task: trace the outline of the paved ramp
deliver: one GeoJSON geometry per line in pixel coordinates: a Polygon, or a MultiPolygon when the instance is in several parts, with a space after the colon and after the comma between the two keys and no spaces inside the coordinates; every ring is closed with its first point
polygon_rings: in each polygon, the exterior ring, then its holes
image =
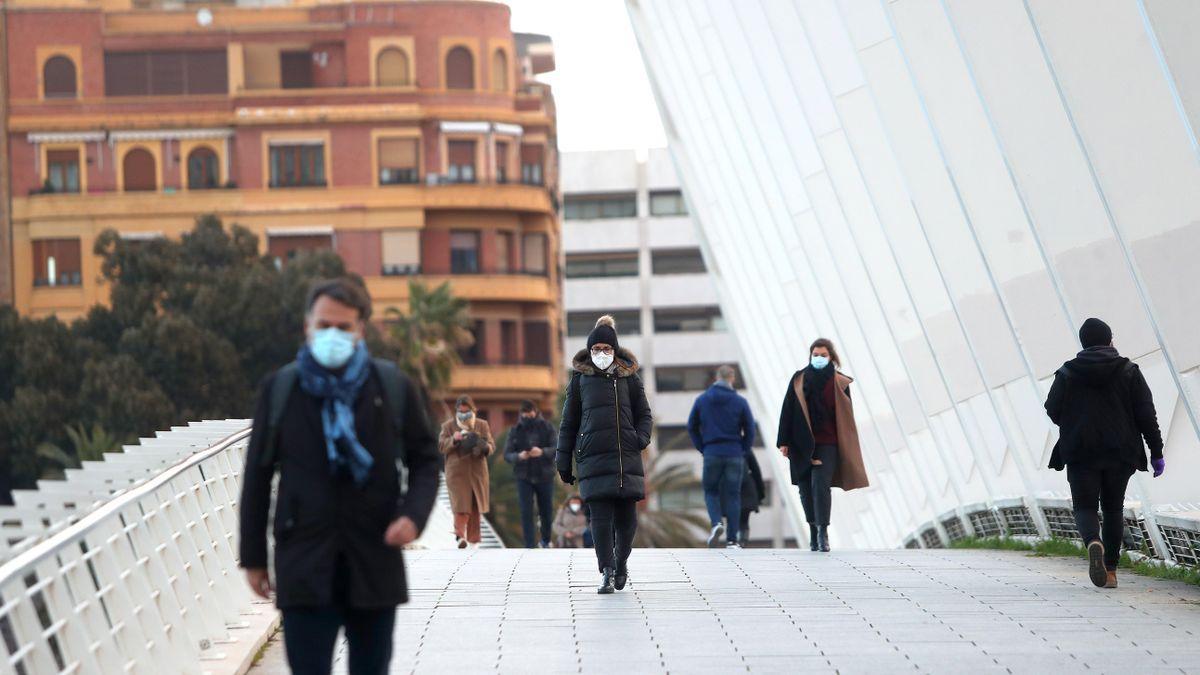
{"type": "MultiPolygon", "coordinates": [[[[1082,561],[986,551],[908,551],[811,553],[793,550],[638,550],[631,560],[631,587],[610,597],[594,594],[597,575],[592,551],[426,551],[408,556],[415,601],[399,610],[394,673],[674,673],[925,672],[935,673],[1200,672],[1200,588],[1124,574],[1116,591],[1098,590],[1087,581],[1082,561]]],[[[276,644],[256,673],[286,672],[281,645],[276,644]]],[[[337,672],[346,673],[345,654],[340,652],[337,672]]]]}

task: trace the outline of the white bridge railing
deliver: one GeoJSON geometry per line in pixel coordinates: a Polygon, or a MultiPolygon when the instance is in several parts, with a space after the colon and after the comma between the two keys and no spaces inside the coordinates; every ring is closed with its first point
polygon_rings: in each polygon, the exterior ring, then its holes
{"type": "Polygon", "coordinates": [[[203,660],[222,660],[221,645],[238,641],[237,629],[248,627],[247,614],[274,613],[270,607],[256,606],[236,566],[237,498],[249,429],[245,422],[203,424],[161,436],[145,446],[130,446],[111,466],[117,471],[73,476],[48,491],[53,482],[42,482],[40,504],[27,494],[19,508],[59,513],[86,506],[90,497],[109,500],[22,550],[0,567],[0,635],[7,653],[3,671],[31,675],[46,673],[201,673],[203,660]],[[185,457],[146,478],[146,467],[160,466],[169,449],[185,457]],[[196,441],[215,432],[224,437],[192,455],[196,441]],[[116,486],[145,481],[123,491],[116,486]]]}
{"type": "MultiPolygon", "coordinates": [[[[38,490],[15,490],[13,506],[0,507],[0,673],[39,675],[46,673],[240,673],[246,670],[255,651],[279,620],[273,606],[251,594],[237,565],[237,504],[250,429],[248,420],[205,421],[167,431],[67,473],[65,481],[39,481],[38,490]]],[[[444,484],[427,526],[413,548],[452,548],[456,544],[444,484]]],[[[484,546],[503,546],[486,520],[484,546]]]]}

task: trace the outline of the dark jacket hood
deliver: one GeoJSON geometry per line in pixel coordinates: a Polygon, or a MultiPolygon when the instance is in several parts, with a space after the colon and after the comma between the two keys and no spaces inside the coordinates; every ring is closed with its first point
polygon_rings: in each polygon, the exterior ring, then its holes
{"type": "Polygon", "coordinates": [[[1122,357],[1115,348],[1104,346],[1088,348],[1080,351],[1075,359],[1066,362],[1062,368],[1065,374],[1088,386],[1097,387],[1105,386],[1120,374],[1129,361],[1126,357],[1122,357]]]}
{"type": "MultiPolygon", "coordinates": [[[[614,352],[615,374],[619,377],[628,377],[638,372],[640,367],[634,354],[627,349],[619,346],[614,352]]],[[[576,354],[572,363],[574,370],[586,375],[595,375],[598,371],[590,356],[590,350],[584,348],[576,354]]]]}

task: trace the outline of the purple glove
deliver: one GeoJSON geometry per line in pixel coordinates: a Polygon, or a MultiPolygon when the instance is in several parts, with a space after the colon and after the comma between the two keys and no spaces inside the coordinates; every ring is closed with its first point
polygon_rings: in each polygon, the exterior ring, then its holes
{"type": "Polygon", "coordinates": [[[1154,470],[1153,477],[1156,478],[1163,474],[1165,470],[1165,458],[1156,458],[1151,460],[1151,464],[1154,470]]]}

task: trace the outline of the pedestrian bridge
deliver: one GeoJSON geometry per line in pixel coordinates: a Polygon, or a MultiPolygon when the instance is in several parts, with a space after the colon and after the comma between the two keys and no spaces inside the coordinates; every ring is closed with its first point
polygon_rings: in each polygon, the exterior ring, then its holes
{"type": "MultiPolygon", "coordinates": [[[[1032,558],[1023,553],[920,549],[815,553],[793,550],[638,549],[631,560],[631,586],[611,597],[594,594],[597,575],[591,551],[531,551],[496,548],[462,551],[453,548],[448,507],[443,497],[408,558],[413,601],[399,610],[393,672],[757,672],[917,670],[921,672],[1089,670],[1151,672],[1200,670],[1200,588],[1125,575],[1116,591],[1094,589],[1078,560],[1032,558]]],[[[0,673],[244,673],[278,625],[277,612],[251,595],[236,564],[236,503],[249,428],[246,421],[203,422],[163,433],[33,489],[14,493],[14,506],[0,507],[0,673]]],[[[1186,518],[1176,517],[1165,555],[1185,563],[1200,539],[1186,518]]],[[[277,639],[269,644],[257,672],[287,672],[277,639]]],[[[1050,516],[1056,504],[1023,503],[1050,516]]],[[[936,542],[922,536],[913,540],[919,548],[936,542]]],[[[1006,522],[1000,506],[992,506],[999,522],[1006,522]]]]}

